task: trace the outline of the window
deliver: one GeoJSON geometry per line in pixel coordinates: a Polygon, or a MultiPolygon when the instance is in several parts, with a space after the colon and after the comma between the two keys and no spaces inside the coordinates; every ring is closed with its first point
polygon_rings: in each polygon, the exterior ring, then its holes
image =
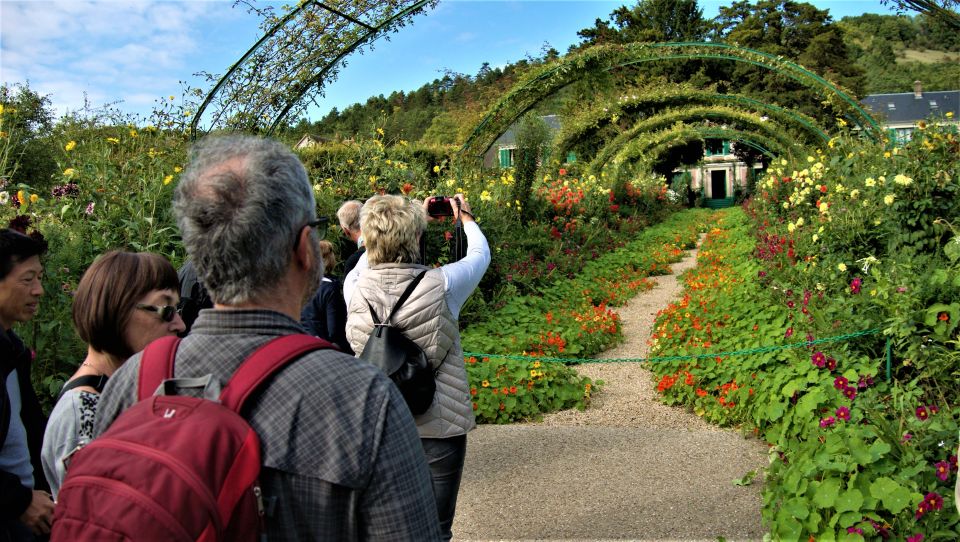
{"type": "Polygon", "coordinates": [[[514,149],[506,148],[501,148],[499,151],[499,160],[501,168],[508,168],[513,166],[514,162],[514,149]]]}

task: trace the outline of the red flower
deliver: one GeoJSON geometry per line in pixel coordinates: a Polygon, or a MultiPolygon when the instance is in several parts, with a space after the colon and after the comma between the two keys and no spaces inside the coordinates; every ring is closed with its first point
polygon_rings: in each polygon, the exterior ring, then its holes
{"type": "Polygon", "coordinates": [[[562,168],[560,168],[558,172],[559,174],[559,176],[563,176],[567,173],[566,169],[562,168]]]}
{"type": "Polygon", "coordinates": [[[943,505],[943,498],[939,494],[935,492],[931,492],[925,496],[924,501],[928,506],[929,509],[938,511],[942,509],[943,505]]]}
{"type": "Polygon", "coordinates": [[[619,210],[619,205],[617,204],[613,204],[609,206],[609,210],[614,213],[618,212],[619,210]]]}
{"type": "Polygon", "coordinates": [[[919,420],[924,421],[929,418],[929,414],[925,405],[917,407],[915,412],[916,416],[919,420]]]}
{"type": "Polygon", "coordinates": [[[949,322],[949,314],[946,312],[940,312],[937,317],[939,321],[948,322],[949,322]]]}
{"type": "Polygon", "coordinates": [[[939,479],[943,481],[947,481],[950,475],[950,471],[951,469],[950,464],[946,461],[940,461],[935,464],[936,475],[939,479]]]}
{"type": "Polygon", "coordinates": [[[414,187],[412,184],[408,182],[409,183],[404,183],[401,188],[401,192],[405,195],[406,195],[413,191],[414,187]]]}

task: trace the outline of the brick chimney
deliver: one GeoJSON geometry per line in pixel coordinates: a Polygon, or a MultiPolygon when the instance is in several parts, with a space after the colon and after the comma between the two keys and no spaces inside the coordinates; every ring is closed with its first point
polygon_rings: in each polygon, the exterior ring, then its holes
{"type": "Polygon", "coordinates": [[[915,99],[922,99],[922,85],[920,80],[916,80],[913,84],[914,90],[914,95],[915,99]]]}

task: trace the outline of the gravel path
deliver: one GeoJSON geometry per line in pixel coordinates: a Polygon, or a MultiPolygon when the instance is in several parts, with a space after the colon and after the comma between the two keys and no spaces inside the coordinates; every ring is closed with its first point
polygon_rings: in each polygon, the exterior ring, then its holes
{"type": "MultiPolygon", "coordinates": [[[[732,482],[766,465],[766,447],[761,441],[744,439],[734,431],[713,426],[681,408],[666,406],[658,402],[651,372],[634,363],[598,363],[578,366],[580,374],[605,381],[602,391],[594,395],[592,405],[584,412],[572,410],[549,414],[541,422],[509,425],[483,425],[469,435],[466,461],[453,532],[457,540],[718,540],[761,540],[760,483],[741,488],[732,482]]],[[[696,264],[696,250],[691,250],[683,261],[672,266],[674,274],[653,278],[658,285],[634,298],[619,310],[626,342],[599,355],[599,359],[646,357],[654,316],[682,293],[676,277],[696,264]]]]}

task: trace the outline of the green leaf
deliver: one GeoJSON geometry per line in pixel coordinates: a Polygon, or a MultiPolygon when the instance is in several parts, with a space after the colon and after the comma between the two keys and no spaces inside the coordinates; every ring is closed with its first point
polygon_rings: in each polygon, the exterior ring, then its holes
{"type": "Polygon", "coordinates": [[[875,498],[879,499],[885,509],[896,515],[910,504],[910,492],[900,484],[890,478],[882,477],[874,481],[870,487],[870,494],[875,498]]]}
{"type": "Polygon", "coordinates": [[[836,478],[829,478],[820,482],[814,483],[815,491],[813,498],[814,503],[821,508],[829,508],[833,507],[839,494],[840,480],[836,478]]]}
{"type": "Polygon", "coordinates": [[[792,498],[783,504],[783,509],[793,517],[802,520],[808,517],[809,513],[804,499],[798,498],[792,498]]]}
{"type": "Polygon", "coordinates": [[[856,489],[850,489],[837,496],[835,507],[837,512],[852,511],[859,511],[863,503],[863,497],[860,491],[856,489]]]}
{"type": "Polygon", "coordinates": [[[733,484],[739,486],[747,486],[751,485],[753,481],[757,474],[757,470],[752,470],[748,472],[741,478],[733,481],[733,484]]]}

